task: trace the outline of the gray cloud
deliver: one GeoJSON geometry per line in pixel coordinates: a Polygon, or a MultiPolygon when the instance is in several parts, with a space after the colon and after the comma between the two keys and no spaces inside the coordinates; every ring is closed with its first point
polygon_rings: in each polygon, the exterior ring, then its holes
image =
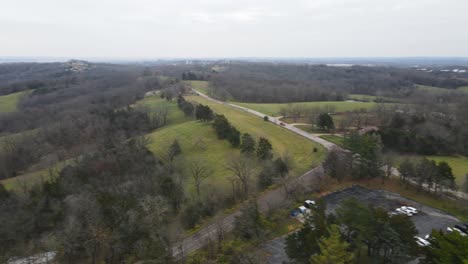
{"type": "Polygon", "coordinates": [[[119,0],[4,0],[1,6],[0,19],[0,56],[63,56],[86,57],[229,57],[244,56],[273,57],[404,56],[468,56],[468,35],[464,33],[468,24],[468,0],[309,0],[239,1],[205,0],[198,1],[119,0]]]}

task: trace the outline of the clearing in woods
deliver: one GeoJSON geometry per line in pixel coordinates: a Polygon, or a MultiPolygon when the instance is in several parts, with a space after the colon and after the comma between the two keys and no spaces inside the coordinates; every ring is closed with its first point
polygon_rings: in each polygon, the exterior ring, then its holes
{"type": "Polygon", "coordinates": [[[21,91],[23,92],[19,92],[0,96],[0,113],[5,112],[13,112],[17,111],[17,105],[19,101],[23,96],[29,92],[30,91],[21,91]]]}

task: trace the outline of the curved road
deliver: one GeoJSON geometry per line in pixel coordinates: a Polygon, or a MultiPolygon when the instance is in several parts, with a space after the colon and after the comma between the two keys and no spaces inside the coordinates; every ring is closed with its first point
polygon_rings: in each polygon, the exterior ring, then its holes
{"type": "Polygon", "coordinates": [[[245,107],[230,103],[227,103],[210,97],[196,90],[193,90],[196,94],[209,100],[217,103],[227,105],[255,115],[261,118],[267,116],[269,121],[273,123],[291,131],[302,136],[318,143],[324,146],[327,150],[331,150],[337,148],[343,150],[335,144],[330,142],[323,139],[318,136],[308,133],[289,124],[280,121],[279,119],[245,107]]]}
{"type": "MultiPolygon", "coordinates": [[[[219,236],[233,230],[236,216],[240,215],[240,211],[238,210],[230,214],[214,221],[214,223],[205,227],[194,234],[187,237],[172,247],[172,253],[175,258],[179,259],[196,250],[200,249],[211,241],[216,241],[219,236]]],[[[322,166],[318,166],[299,177],[293,182],[286,183],[286,187],[274,189],[262,194],[257,200],[258,207],[260,212],[267,212],[271,205],[279,204],[288,198],[286,191],[288,185],[295,184],[299,184],[309,190],[313,182],[317,181],[323,174],[323,170],[322,166]]],[[[275,124],[316,142],[322,145],[328,150],[337,149],[342,150],[340,147],[317,136],[315,136],[288,124],[280,122],[277,118],[268,116],[269,121],[275,124]]],[[[263,119],[266,115],[257,111],[248,108],[217,100],[195,90],[198,95],[217,103],[227,105],[255,115],[263,119]]]]}

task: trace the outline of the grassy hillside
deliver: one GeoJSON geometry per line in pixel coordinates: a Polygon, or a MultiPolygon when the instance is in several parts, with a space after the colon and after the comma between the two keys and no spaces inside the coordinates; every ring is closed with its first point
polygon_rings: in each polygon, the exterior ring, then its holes
{"type": "MultiPolygon", "coordinates": [[[[60,162],[52,167],[26,173],[13,178],[6,179],[1,181],[8,190],[20,190],[24,188],[28,188],[41,181],[49,179],[52,171],[52,175],[56,174],[62,168],[65,166],[66,162],[60,162]]],[[[168,125],[189,121],[178,108],[176,103],[173,101],[171,102],[153,95],[137,102],[134,106],[139,107],[146,107],[152,111],[159,111],[163,109],[168,110],[168,125]]],[[[38,130],[31,130],[20,133],[0,137],[0,149],[2,146],[2,142],[8,138],[22,137],[22,135],[34,133],[38,130]]]]}
{"type": "Polygon", "coordinates": [[[52,177],[57,176],[60,170],[68,164],[72,162],[71,160],[67,161],[60,162],[49,168],[34,171],[22,174],[13,178],[9,178],[4,180],[0,180],[0,181],[4,186],[7,190],[20,191],[31,188],[34,185],[43,181],[49,180],[52,177]]]}
{"type": "Polygon", "coordinates": [[[467,92],[468,94],[468,86],[465,86],[457,88],[458,92],[459,91],[467,92]]]}
{"type": "Polygon", "coordinates": [[[3,112],[12,112],[17,111],[17,105],[22,96],[29,92],[27,91],[24,91],[16,93],[0,96],[0,113],[3,112]]]}
{"type": "Polygon", "coordinates": [[[286,153],[291,157],[295,165],[293,172],[297,174],[305,172],[313,166],[318,165],[325,155],[325,149],[320,145],[289,131],[271,123],[263,121],[262,119],[250,114],[226,105],[223,105],[210,101],[199,96],[187,96],[186,99],[190,101],[207,105],[213,109],[217,114],[224,114],[233,125],[243,133],[249,133],[257,137],[264,137],[269,139],[272,144],[274,152],[281,155],[281,154],[286,153]],[[318,150],[318,152],[314,153],[312,151],[315,146],[318,150]]]}
{"type": "Polygon", "coordinates": [[[347,97],[352,100],[356,100],[366,102],[374,102],[378,99],[382,100],[386,102],[396,102],[400,101],[399,99],[390,97],[377,96],[360,94],[351,94],[347,97]]]}
{"type": "MultiPolygon", "coordinates": [[[[150,140],[149,149],[158,156],[165,156],[170,145],[177,138],[182,150],[182,154],[177,158],[176,162],[181,164],[185,175],[190,175],[188,165],[193,161],[199,159],[203,160],[211,169],[213,173],[205,182],[217,187],[228,188],[230,183],[229,178],[230,173],[225,170],[226,160],[232,155],[239,153],[238,149],[232,148],[228,141],[224,140],[218,140],[214,130],[210,124],[198,121],[188,121],[179,124],[167,126],[157,130],[147,135],[150,140]]],[[[193,178],[186,178],[186,187],[189,192],[194,192],[193,178]]]]}
{"type": "MultiPolygon", "coordinates": [[[[306,107],[323,107],[330,106],[335,108],[334,112],[343,112],[361,109],[369,109],[374,107],[378,104],[371,102],[346,102],[342,101],[336,102],[338,101],[324,101],[322,102],[310,102],[292,103],[289,104],[293,105],[300,105],[306,107]]],[[[236,104],[249,108],[253,109],[271,116],[279,116],[281,109],[288,106],[288,103],[236,103],[236,104]]]]}
{"type": "Polygon", "coordinates": [[[180,123],[190,119],[186,118],[182,111],[180,111],[175,101],[168,101],[157,96],[149,96],[139,101],[134,105],[137,107],[144,107],[148,109],[153,112],[162,111],[168,111],[168,125],[180,123]]]}
{"type": "Polygon", "coordinates": [[[208,83],[207,81],[189,81],[185,83],[187,83],[190,84],[193,88],[204,94],[209,94],[209,90],[208,83]]]}

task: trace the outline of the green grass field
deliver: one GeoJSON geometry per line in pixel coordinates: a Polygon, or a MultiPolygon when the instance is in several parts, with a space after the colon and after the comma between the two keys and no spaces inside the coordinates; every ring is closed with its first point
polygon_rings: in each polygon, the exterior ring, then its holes
{"type": "Polygon", "coordinates": [[[156,112],[165,109],[168,111],[168,117],[167,121],[168,121],[167,125],[175,124],[187,121],[190,119],[186,118],[182,111],[180,111],[175,101],[168,101],[157,96],[149,96],[137,102],[134,106],[139,107],[144,107],[152,112],[156,112]]]}
{"type": "MultiPolygon", "coordinates": [[[[334,108],[334,112],[344,112],[362,109],[370,109],[376,106],[378,104],[371,102],[355,102],[333,101],[322,101],[320,102],[305,102],[291,103],[289,105],[299,105],[307,108],[318,107],[326,107],[328,106],[334,108]]],[[[241,103],[237,102],[235,104],[250,108],[265,114],[272,116],[280,116],[280,109],[287,107],[289,103],[241,103]]]]}
{"type": "Polygon", "coordinates": [[[350,94],[348,97],[349,99],[354,100],[366,102],[374,102],[378,99],[387,102],[399,102],[400,100],[396,98],[379,96],[368,95],[360,94],[350,94]]]}
{"type": "Polygon", "coordinates": [[[193,102],[207,105],[217,113],[225,115],[230,122],[242,133],[249,133],[257,138],[262,137],[268,138],[272,144],[274,152],[279,155],[286,153],[291,157],[294,162],[293,174],[297,175],[305,172],[320,163],[325,156],[326,152],[322,146],[309,140],[269,122],[265,122],[260,118],[229,106],[216,103],[199,96],[187,96],[186,99],[193,102]],[[318,148],[318,152],[312,153],[314,147],[318,148]]]}
{"type": "MultiPolygon", "coordinates": [[[[181,155],[177,158],[176,162],[180,164],[185,176],[190,177],[189,168],[190,162],[198,159],[203,161],[209,166],[213,173],[204,183],[219,188],[229,188],[230,184],[229,178],[231,174],[225,169],[226,161],[229,157],[239,152],[239,150],[231,147],[227,140],[218,140],[214,130],[210,124],[193,120],[174,125],[165,126],[145,136],[150,140],[149,149],[157,156],[165,156],[170,145],[176,138],[181,146],[182,151],[181,155]]],[[[195,191],[192,178],[185,178],[183,182],[187,182],[186,187],[187,191],[192,193],[195,191]]]]}
{"type": "Polygon", "coordinates": [[[457,88],[457,91],[467,92],[468,94],[468,86],[465,86],[457,88]]]}
{"type": "Polygon", "coordinates": [[[209,95],[210,91],[209,92],[208,82],[206,81],[186,81],[186,83],[190,85],[196,90],[206,95],[209,95]]]}
{"type": "Polygon", "coordinates": [[[4,186],[7,190],[14,191],[21,191],[25,189],[28,189],[37,184],[47,180],[54,176],[58,175],[61,169],[73,161],[69,160],[60,162],[49,168],[43,169],[22,174],[12,178],[5,179],[0,181],[4,186]]]}
{"type": "Polygon", "coordinates": [[[3,112],[13,112],[17,111],[17,105],[19,101],[23,96],[29,92],[30,91],[21,91],[23,92],[19,92],[6,95],[0,96],[0,113],[3,112]]]}

